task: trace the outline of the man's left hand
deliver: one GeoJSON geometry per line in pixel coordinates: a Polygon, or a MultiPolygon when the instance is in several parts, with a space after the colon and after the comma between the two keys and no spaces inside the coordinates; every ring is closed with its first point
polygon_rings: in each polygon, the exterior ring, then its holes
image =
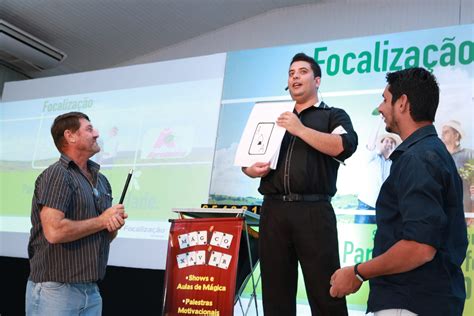
{"type": "Polygon", "coordinates": [[[353,265],[349,267],[346,267],[336,270],[331,277],[330,285],[331,283],[330,294],[331,296],[340,298],[346,295],[357,292],[363,283],[355,276],[353,265]]]}
{"type": "Polygon", "coordinates": [[[107,223],[107,229],[109,232],[113,232],[118,230],[122,228],[125,224],[125,220],[128,216],[128,214],[124,212],[125,213],[117,214],[116,215],[111,217],[107,223]]]}
{"type": "Polygon", "coordinates": [[[276,121],[278,125],[284,128],[290,133],[295,136],[298,136],[298,134],[304,127],[297,115],[291,112],[288,111],[281,114],[276,121]]]}

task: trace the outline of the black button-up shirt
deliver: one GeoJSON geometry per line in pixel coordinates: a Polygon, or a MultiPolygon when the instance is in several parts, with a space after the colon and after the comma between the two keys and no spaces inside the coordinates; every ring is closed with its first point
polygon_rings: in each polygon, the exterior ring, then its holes
{"type": "Polygon", "coordinates": [[[373,257],[381,255],[400,240],[410,240],[430,245],[438,250],[433,260],[413,270],[403,273],[377,277],[370,280],[370,291],[367,310],[373,312],[385,309],[407,309],[419,315],[461,315],[466,295],[461,265],[466,255],[467,245],[467,233],[462,204],[462,184],[452,158],[445,146],[439,139],[433,126],[430,125],[419,129],[407,138],[391,155],[392,165],[390,175],[382,186],[376,205],[377,230],[374,242],[373,257]]]}
{"type": "Polygon", "coordinates": [[[344,150],[336,159],[318,151],[299,138],[286,132],[281,145],[277,168],[261,179],[259,190],[262,195],[281,194],[319,194],[333,196],[336,192],[337,173],[340,162],[351,156],[356,150],[358,140],[350,119],[346,112],[341,109],[329,107],[323,102],[318,107],[312,106],[304,110],[298,115],[301,121],[305,126],[324,133],[340,133],[344,150]]]}
{"type": "Polygon", "coordinates": [[[109,253],[110,239],[108,231],[104,230],[72,242],[50,244],[45,238],[40,218],[40,209],[45,206],[64,212],[65,218],[75,221],[85,220],[98,216],[112,204],[111,187],[105,176],[99,173],[99,165],[89,160],[88,166],[94,180],[92,185],[76,164],[66,156],[62,155],[59,161],[55,163],[42,172],[36,181],[32,205],[31,219],[32,225],[30,239],[28,246],[28,253],[30,261],[30,279],[34,282],[43,282],[50,281],[72,283],[94,282],[104,277],[109,253]]]}

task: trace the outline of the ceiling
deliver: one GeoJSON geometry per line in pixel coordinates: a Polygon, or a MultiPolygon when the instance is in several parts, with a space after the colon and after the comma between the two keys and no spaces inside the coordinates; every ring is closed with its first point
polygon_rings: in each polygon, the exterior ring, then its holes
{"type": "MultiPolygon", "coordinates": [[[[51,45],[65,52],[68,56],[62,64],[53,70],[49,71],[47,75],[56,75],[108,68],[204,34],[265,13],[287,7],[321,2],[321,0],[0,0],[0,18],[51,45]]],[[[43,76],[46,74],[26,73],[31,77],[43,76]]]]}

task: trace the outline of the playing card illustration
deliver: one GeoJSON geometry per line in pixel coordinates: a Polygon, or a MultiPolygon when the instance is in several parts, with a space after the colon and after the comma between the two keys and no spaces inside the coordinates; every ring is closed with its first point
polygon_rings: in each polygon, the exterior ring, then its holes
{"type": "Polygon", "coordinates": [[[265,155],[268,145],[275,123],[271,122],[261,122],[257,124],[250,146],[249,151],[249,155],[265,155]]]}

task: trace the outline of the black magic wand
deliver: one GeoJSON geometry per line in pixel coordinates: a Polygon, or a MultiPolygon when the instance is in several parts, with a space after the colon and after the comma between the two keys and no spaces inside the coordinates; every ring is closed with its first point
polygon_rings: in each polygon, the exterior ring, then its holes
{"type": "Polygon", "coordinates": [[[123,204],[124,199],[130,182],[133,173],[133,169],[130,169],[130,170],[127,177],[122,193],[119,203],[119,204],[123,204]]]}

